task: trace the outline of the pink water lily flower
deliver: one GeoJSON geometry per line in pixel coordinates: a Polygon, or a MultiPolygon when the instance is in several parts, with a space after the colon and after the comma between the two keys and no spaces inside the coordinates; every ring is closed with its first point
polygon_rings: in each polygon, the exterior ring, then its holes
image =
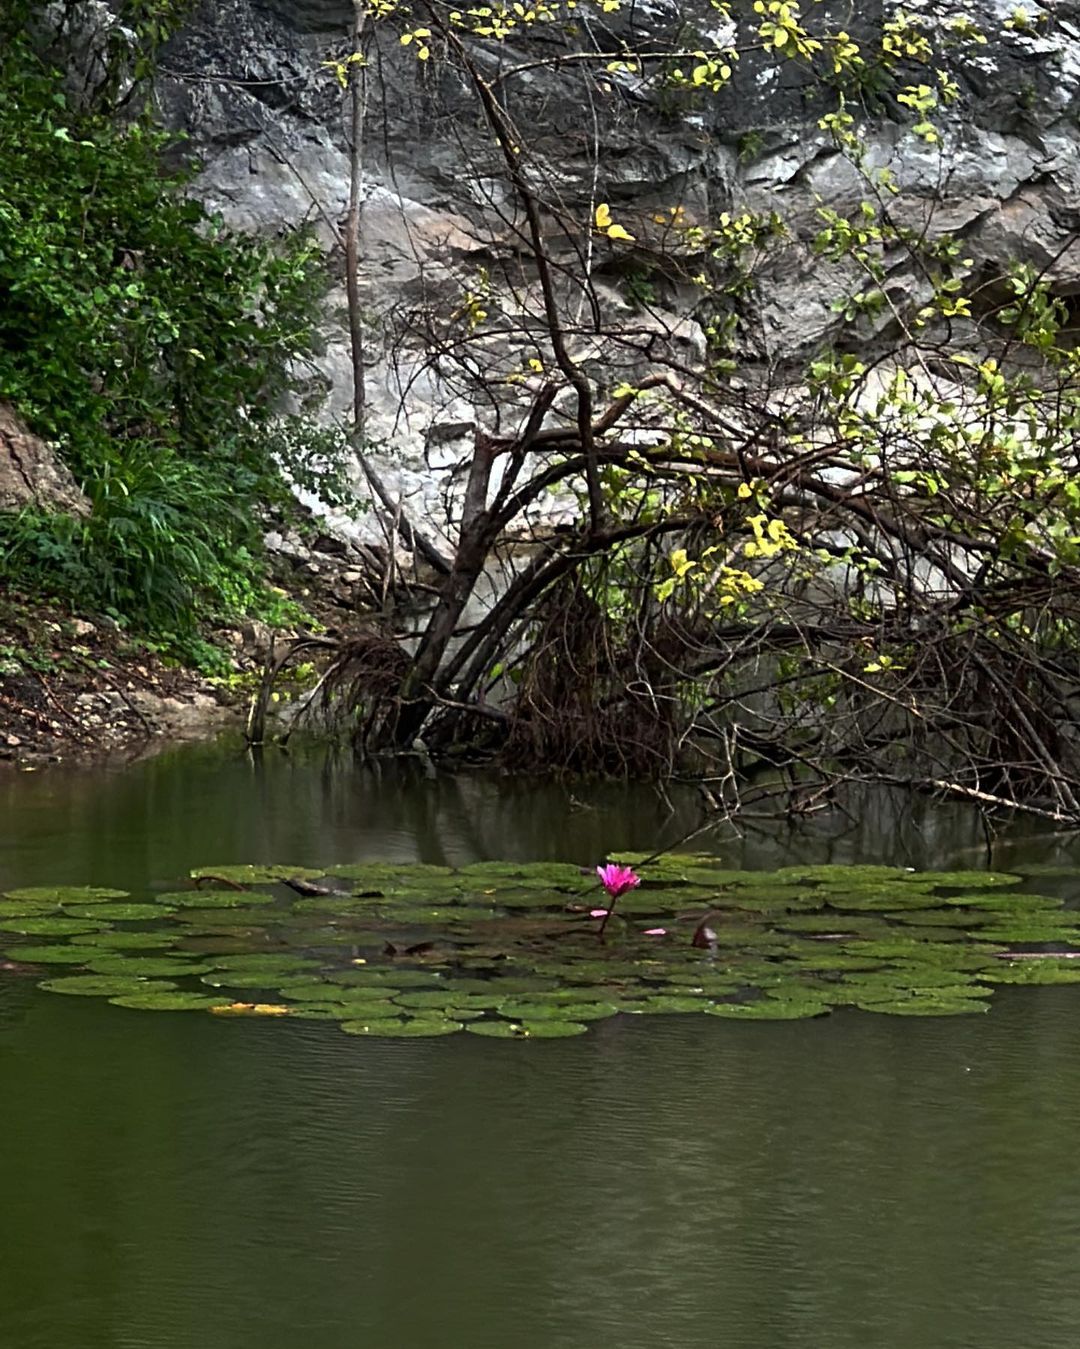
{"type": "Polygon", "coordinates": [[[605,889],[613,900],[640,885],[642,879],[629,867],[614,863],[596,867],[597,874],[605,889]]]}
{"type": "Polygon", "coordinates": [[[640,877],[629,867],[614,863],[596,867],[597,874],[612,903],[603,918],[598,931],[598,936],[602,939],[609,919],[614,911],[616,901],[622,895],[640,885],[640,877]]]}

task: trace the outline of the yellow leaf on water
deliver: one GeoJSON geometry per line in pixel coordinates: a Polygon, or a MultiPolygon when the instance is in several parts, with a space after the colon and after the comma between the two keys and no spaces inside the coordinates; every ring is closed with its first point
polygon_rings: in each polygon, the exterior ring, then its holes
{"type": "Polygon", "coordinates": [[[606,231],[608,239],[632,242],[635,237],[622,226],[618,224],[611,224],[606,231]]]}
{"type": "Polygon", "coordinates": [[[226,1005],[212,1007],[210,1010],[216,1015],[246,1015],[269,1016],[283,1016],[291,1014],[291,1008],[285,1005],[234,1002],[226,1005]]]}

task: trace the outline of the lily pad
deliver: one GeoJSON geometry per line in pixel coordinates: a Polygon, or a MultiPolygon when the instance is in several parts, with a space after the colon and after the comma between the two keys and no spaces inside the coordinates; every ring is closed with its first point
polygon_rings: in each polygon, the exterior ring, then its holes
{"type": "MultiPolygon", "coordinates": [[[[980,941],[990,942],[994,940],[988,933],[980,928],[976,933],[971,935],[962,927],[950,927],[939,925],[921,926],[913,924],[894,929],[894,936],[918,942],[935,943],[950,942],[965,942],[973,935],[980,941]]],[[[958,913],[956,922],[963,922],[958,913]]]]}
{"type": "MultiPolygon", "coordinates": [[[[947,944],[939,944],[909,940],[856,943],[845,944],[844,950],[846,954],[874,956],[887,960],[894,959],[932,963],[950,963],[954,957],[959,957],[961,953],[947,944]]],[[[975,951],[981,954],[992,955],[1006,948],[1000,946],[981,943],[968,947],[968,953],[975,951]]]]}
{"type": "MultiPolygon", "coordinates": [[[[674,1014],[700,1012],[705,1010],[709,1005],[708,998],[685,995],[672,995],[659,994],[640,999],[641,1010],[648,1014],[674,1014]]],[[[620,1010],[627,1010],[624,1006],[620,1010]]]]}
{"type": "Polygon", "coordinates": [[[411,1018],[403,1020],[389,1019],[383,1020],[377,1019],[340,1022],[340,1029],[349,1034],[393,1038],[431,1037],[455,1033],[464,1029],[463,1023],[443,1018],[411,1018]]]}
{"type": "MultiPolygon", "coordinates": [[[[477,1020],[464,1025],[465,1030],[470,1033],[490,1038],[519,1039],[529,1038],[525,1029],[521,1024],[500,1020],[477,1020]]],[[[585,1031],[588,1027],[582,1026],[580,1030],[585,1031]]]]}
{"type": "MultiPolygon", "coordinates": [[[[529,1021],[520,1023],[524,1033],[524,1038],[531,1039],[543,1039],[566,1038],[577,1036],[585,1033],[588,1028],[585,1023],[573,1021],[559,1020],[529,1021]]],[[[467,1025],[465,1029],[471,1029],[471,1025],[467,1025]]]]}
{"type": "Polygon", "coordinates": [[[223,1000],[196,993],[184,992],[172,992],[164,990],[160,985],[151,990],[135,994],[127,994],[110,998],[109,1001],[114,1005],[132,1009],[158,1011],[206,1011],[223,1005],[223,1000]]]}
{"type": "Polygon", "coordinates": [[[495,884],[501,881],[512,880],[519,884],[541,889],[565,887],[571,890],[579,889],[585,886],[600,889],[595,872],[566,863],[550,862],[534,863],[498,862],[489,861],[471,864],[461,868],[458,874],[465,880],[485,880],[495,884]]]}
{"type": "Polygon", "coordinates": [[[63,917],[30,917],[7,920],[0,919],[5,930],[25,935],[50,936],[72,936],[98,931],[100,925],[86,920],[63,917]]]}
{"type": "Polygon", "coordinates": [[[566,1038],[585,1034],[588,1028],[584,1023],[558,1020],[523,1023],[504,1021],[476,1021],[465,1024],[464,1028],[467,1032],[491,1038],[518,1039],[539,1039],[566,1038]]]}
{"type": "Polygon", "coordinates": [[[998,943],[1023,944],[1046,943],[1080,945],[1080,929],[1075,924],[1075,915],[1071,915],[1071,923],[1061,924],[1027,921],[991,925],[978,929],[977,936],[998,943]]]}
{"type": "Polygon", "coordinates": [[[172,957],[153,957],[136,954],[129,956],[117,955],[95,955],[88,963],[88,967],[96,973],[104,976],[159,977],[170,977],[177,978],[200,975],[208,972],[211,967],[205,964],[191,963],[172,957]]]}
{"type": "Polygon", "coordinates": [[[966,998],[985,999],[990,996],[991,990],[983,985],[971,984],[957,984],[937,985],[919,984],[912,987],[903,989],[881,987],[877,992],[870,986],[864,988],[859,1005],[880,1002],[893,1003],[902,1001],[909,997],[920,1001],[951,1002],[966,998]]]}
{"type": "Polygon", "coordinates": [[[261,932],[269,926],[290,922],[289,910],[267,906],[263,908],[224,908],[190,909],[183,912],[182,920],[186,928],[191,931],[250,928],[261,932]]]}
{"type": "Polygon", "coordinates": [[[227,954],[214,958],[214,967],[222,971],[250,973],[263,973],[283,977],[319,969],[319,961],[286,952],[260,952],[247,954],[227,954]]]}
{"type": "Polygon", "coordinates": [[[165,909],[197,909],[208,910],[222,908],[228,909],[248,907],[254,908],[262,904],[274,904],[278,901],[273,894],[247,891],[223,890],[212,890],[202,888],[183,891],[161,892],[153,896],[154,903],[165,909]]]}
{"type": "Polygon", "coordinates": [[[362,899],[352,898],[346,895],[332,895],[297,899],[292,903],[292,910],[295,914],[314,915],[314,921],[320,921],[334,917],[351,918],[369,916],[378,911],[372,907],[382,902],[371,898],[362,899]]]}
{"type": "MultiPolygon", "coordinates": [[[[489,993],[485,994],[455,994],[453,1007],[482,1011],[496,1010],[500,1003],[507,1001],[496,993],[489,993]]],[[[394,1000],[400,1003],[400,998],[394,1000]]]]}
{"type": "Polygon", "coordinates": [[[524,994],[546,998],[548,994],[564,991],[560,990],[555,980],[539,977],[526,977],[499,973],[497,977],[479,978],[455,975],[453,979],[453,988],[457,994],[471,996],[497,993],[501,995],[499,1000],[503,1000],[503,996],[524,994]]]}
{"type": "Polygon", "coordinates": [[[675,995],[705,995],[712,996],[733,991],[740,987],[743,982],[736,972],[728,973],[712,973],[707,969],[688,972],[677,972],[667,977],[665,991],[675,995]]]}
{"type": "Polygon", "coordinates": [[[389,1023],[391,1035],[420,1034],[410,1023],[467,1023],[473,1033],[532,1039],[543,1026],[580,1025],[619,1013],[704,1013],[738,1019],[777,1019],[820,1014],[832,1006],[983,1004],[991,983],[1080,982],[1080,970],[1060,958],[1029,972],[1017,945],[1080,945],[1080,916],[1063,908],[1058,898],[1018,892],[1013,874],[978,871],[932,873],[877,866],[791,866],[776,872],[735,871],[707,854],[668,855],[642,871],[642,886],[625,895],[602,944],[587,908],[606,905],[592,869],[565,863],[492,862],[458,870],[399,862],[360,862],[323,871],[286,865],[206,867],[207,884],[131,900],[124,892],[70,887],[12,892],[18,897],[0,902],[0,925],[12,932],[43,933],[42,945],[16,948],[16,961],[55,950],[57,964],[85,964],[99,978],[202,978],[208,990],[178,996],[217,1004],[216,1014],[389,1023]],[[352,892],[302,897],[278,882],[324,877],[318,884],[352,892]],[[708,913],[708,950],[690,948],[690,936],[708,913]],[[119,931],[105,923],[153,923],[153,931],[119,931]],[[643,935],[646,927],[664,927],[664,940],[643,935]],[[79,939],[50,947],[49,936],[79,939]]]}
{"type": "Polygon", "coordinates": [[[246,886],[278,882],[293,878],[315,880],[327,874],[321,870],[286,864],[260,865],[253,864],[227,864],[192,869],[189,873],[192,880],[211,882],[216,879],[246,886]]]}
{"type": "Polygon", "coordinates": [[[1073,984],[1080,983],[1080,961],[1059,961],[1039,959],[1000,961],[997,966],[986,970],[980,977],[993,984],[1012,984],[1033,986],[1073,984]]]}
{"type": "Polygon", "coordinates": [[[59,916],[59,906],[39,901],[8,901],[0,899],[0,928],[4,928],[4,918],[13,918],[47,916],[59,916]]]}
{"type": "MultiPolygon", "coordinates": [[[[888,914],[889,922],[910,926],[928,927],[932,926],[955,927],[959,925],[967,927],[993,921],[995,916],[989,912],[985,914],[973,909],[963,910],[954,907],[945,909],[939,908],[888,914]]],[[[949,902],[942,898],[941,903],[949,902]]]]}
{"type": "Polygon", "coordinates": [[[998,962],[995,953],[1003,951],[1003,947],[996,947],[985,953],[981,948],[958,946],[948,948],[949,956],[933,955],[926,959],[921,958],[921,952],[891,962],[891,968],[905,977],[912,971],[919,972],[927,969],[932,965],[955,972],[976,973],[987,968],[993,968],[998,962]]]}
{"type": "MultiPolygon", "coordinates": [[[[448,988],[441,990],[420,990],[401,992],[394,997],[394,1002],[401,1007],[420,1009],[432,1008],[437,1009],[447,1007],[455,996],[454,989],[448,988]]],[[[378,992],[378,989],[372,989],[371,992],[378,992]]]]}
{"type": "Polygon", "coordinates": [[[777,869],[773,874],[777,879],[824,884],[837,884],[854,887],[882,882],[899,881],[920,883],[925,874],[907,868],[877,864],[821,864],[817,865],[793,865],[777,869]]]}
{"type": "Polygon", "coordinates": [[[155,904],[102,902],[95,905],[65,905],[65,912],[75,917],[108,921],[150,921],[171,913],[169,909],[155,904]]]}
{"type": "Polygon", "coordinates": [[[605,1019],[618,1013],[619,1007],[613,1003],[587,1003],[565,1004],[519,1003],[510,1001],[499,1005],[498,1010],[503,1017],[528,1024],[543,1021],[578,1021],[582,1022],[605,1019]]]}
{"type": "Polygon", "coordinates": [[[876,891],[869,889],[860,893],[846,892],[828,894],[828,904],[833,910],[846,913],[878,912],[887,913],[925,909],[936,909],[942,902],[942,897],[915,887],[898,887],[876,891]]]}
{"type": "Polygon", "coordinates": [[[712,1003],[701,1009],[705,1014],[732,1019],[749,1020],[787,1020],[812,1018],[828,1013],[829,1007],[825,1003],[800,1000],[787,1001],[767,999],[748,1002],[712,1003]]]}
{"type": "MultiPolygon", "coordinates": [[[[72,948],[104,948],[117,951],[126,950],[161,950],[171,948],[177,939],[176,934],[161,930],[149,932],[120,929],[114,930],[108,929],[75,936],[72,942],[72,948]]],[[[84,949],[84,956],[90,954],[84,949]]]]}
{"type": "Polygon", "coordinates": [[[918,987],[923,988],[950,987],[970,983],[970,987],[979,987],[971,976],[954,968],[937,966],[920,966],[912,965],[902,969],[895,967],[880,972],[850,973],[844,975],[842,986],[855,989],[876,988],[893,989],[918,987]]]}
{"type": "Polygon", "coordinates": [[[58,887],[25,887],[4,892],[4,898],[8,900],[21,900],[45,903],[58,906],[76,903],[87,904],[128,898],[128,891],[100,887],[60,886],[58,887]]]}
{"type": "MultiPolygon", "coordinates": [[[[853,937],[862,937],[869,939],[885,935],[890,930],[885,918],[841,915],[834,911],[828,913],[799,913],[784,917],[781,921],[785,930],[797,933],[822,934],[849,934],[853,937]]],[[[950,913],[949,917],[952,924],[957,921],[955,915],[950,913]]],[[[918,921],[919,914],[912,914],[911,921],[918,921]]]]}
{"type": "MultiPolygon", "coordinates": [[[[255,989],[268,989],[278,987],[279,982],[274,971],[266,972],[254,972],[213,969],[201,976],[201,982],[210,987],[219,988],[233,988],[242,990],[255,989]]],[[[323,984],[324,996],[329,996],[325,991],[328,987],[323,984]]]]}
{"type": "Polygon", "coordinates": [[[997,894],[966,894],[941,898],[941,902],[956,907],[972,908],[983,914],[996,912],[1016,917],[1025,917],[1035,913],[1052,912],[1060,909],[1065,904],[1062,898],[1042,895],[1014,893],[1010,891],[997,894]]]}
{"type": "MultiPolygon", "coordinates": [[[[108,997],[136,995],[144,991],[149,987],[146,982],[137,978],[109,977],[98,975],[75,975],[44,980],[38,986],[49,991],[71,995],[108,997]]],[[[176,986],[168,983],[159,983],[154,986],[157,991],[170,990],[176,986]]]]}
{"type": "Polygon", "coordinates": [[[989,1011],[990,1002],[980,1002],[971,998],[956,999],[950,1002],[928,998],[911,998],[894,1002],[861,1002],[854,1004],[862,1010],[880,1014],[900,1016],[946,1016],[971,1014],[989,1011]]]}
{"type": "MultiPolygon", "coordinates": [[[[873,971],[881,968],[885,962],[882,958],[866,954],[854,954],[852,946],[846,945],[843,950],[824,948],[813,953],[801,954],[796,961],[792,962],[800,970],[806,972],[848,972],[873,971]]],[[[917,949],[912,942],[912,950],[917,949]]]]}
{"type": "Polygon", "coordinates": [[[931,879],[935,889],[979,889],[994,888],[1012,885],[1021,881],[1022,877],[1018,874],[970,870],[962,871],[923,873],[931,879]]]}
{"type": "Polygon", "coordinates": [[[328,983],[337,984],[351,988],[370,987],[394,988],[398,990],[413,988],[442,987],[443,977],[433,972],[415,969],[402,965],[394,968],[365,967],[352,970],[337,970],[327,973],[324,977],[328,983]]]}
{"type": "MultiPolygon", "coordinates": [[[[384,1002],[402,991],[389,985],[366,986],[350,986],[329,982],[308,979],[304,981],[273,981],[281,995],[290,1001],[307,1002],[343,1002],[347,1000],[352,1003],[371,1001],[384,1002]]],[[[226,973],[217,971],[211,979],[227,978],[226,973]]]]}
{"type": "Polygon", "coordinates": [[[63,964],[85,964],[92,953],[85,949],[80,949],[64,944],[16,947],[4,953],[7,958],[20,962],[63,964]]]}
{"type": "Polygon", "coordinates": [[[322,1004],[336,1006],[340,1009],[339,1020],[348,1020],[393,1019],[409,1014],[422,1019],[443,1019],[447,1014],[444,1009],[415,1009],[410,1013],[408,1009],[403,1009],[387,998],[379,1000],[346,1001],[322,1004]]]}

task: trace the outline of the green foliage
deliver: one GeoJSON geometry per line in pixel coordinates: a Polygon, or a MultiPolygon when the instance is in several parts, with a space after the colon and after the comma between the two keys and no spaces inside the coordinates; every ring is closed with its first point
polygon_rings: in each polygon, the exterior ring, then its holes
{"type": "Polygon", "coordinates": [[[649,309],[657,304],[658,296],[656,282],[648,269],[639,267],[629,270],[626,276],[624,286],[627,299],[635,309],[649,309]]]}
{"type": "MultiPolygon", "coordinates": [[[[0,517],[0,576],[115,615],[130,626],[192,642],[200,617],[265,611],[268,601],[259,564],[260,506],[289,499],[281,468],[311,460],[301,428],[277,426],[281,395],[296,386],[295,364],[307,349],[321,283],[314,242],[296,233],[270,244],[231,234],[184,193],[187,177],[162,166],[167,139],[142,120],[120,121],[111,101],[123,83],[106,77],[95,99],[76,108],[61,74],[43,61],[25,32],[30,7],[16,6],[18,14],[0,23],[0,149],[5,168],[0,194],[0,389],[36,433],[54,444],[89,496],[93,510],[85,520],[30,510],[0,517]]],[[[172,5],[129,4],[144,40],[135,52],[130,41],[112,54],[138,76],[149,73],[150,54],[166,34],[172,5]]],[[[313,475],[329,458],[323,445],[313,475]]]]}

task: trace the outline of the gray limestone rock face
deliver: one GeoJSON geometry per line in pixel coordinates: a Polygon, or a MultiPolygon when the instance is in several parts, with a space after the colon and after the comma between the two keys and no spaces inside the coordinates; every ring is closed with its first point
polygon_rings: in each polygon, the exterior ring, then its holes
{"type": "Polygon", "coordinates": [[[51,512],[85,516],[90,513],[90,503],[70,473],[44,441],[31,433],[8,405],[0,403],[0,512],[15,512],[30,506],[51,512]]]}
{"type": "MultiPolygon", "coordinates": [[[[693,364],[704,342],[685,290],[662,264],[653,217],[676,201],[702,223],[725,210],[777,211],[790,231],[745,299],[743,359],[773,366],[842,339],[843,321],[831,301],[859,283],[849,266],[817,256],[810,247],[824,207],[846,213],[866,194],[865,184],[817,123],[823,96],[800,65],[745,52],[728,88],[699,102],[621,71],[585,89],[572,71],[550,65],[561,38],[541,26],[499,48],[476,46],[471,55],[485,78],[497,78],[508,63],[531,63],[516,79],[514,111],[560,205],[543,224],[551,255],[578,267],[592,202],[605,199],[637,236],[633,247],[619,250],[595,240],[590,258],[598,304],[607,316],[624,313],[630,296],[647,286],[657,336],[693,364]]],[[[536,279],[497,151],[461,78],[445,60],[419,62],[388,25],[375,25],[366,89],[361,273],[371,438],[391,490],[437,535],[459,494],[454,447],[466,454],[472,428],[518,417],[528,385],[504,389],[505,372],[527,362],[539,314],[536,279]],[[430,314],[448,320],[481,283],[501,324],[471,350],[500,391],[480,400],[449,362],[430,359],[430,314]],[[467,429],[458,442],[438,435],[447,425],[467,429]]],[[[956,233],[982,276],[999,278],[1016,259],[1030,261],[1062,296],[1080,290],[1080,0],[1032,0],[1021,23],[1012,0],[890,0],[857,6],[825,0],[860,42],[874,42],[902,8],[938,39],[957,92],[938,147],[919,141],[890,93],[879,96],[863,144],[868,165],[891,168],[900,193],[889,204],[894,220],[930,234],[956,233]],[[962,37],[968,19],[985,29],[985,44],[962,37]]],[[[306,221],[337,256],[349,187],[349,136],[343,95],[327,63],[348,54],[352,6],[344,0],[203,0],[161,60],[160,107],[203,164],[194,189],[229,225],[270,234],[306,221]]],[[[730,22],[704,0],[646,0],[587,20],[594,42],[670,50],[730,40],[730,22]]],[[[327,418],[346,415],[352,370],[342,302],[326,307],[321,364],[327,418]]],[[[927,285],[908,257],[885,258],[889,298],[920,303],[927,285]]],[[[578,354],[592,377],[619,381],[618,355],[584,341],[578,354]]],[[[888,342],[888,325],[860,329],[859,340],[888,342]]],[[[370,515],[340,526],[368,537],[376,527],[370,515]]]]}

